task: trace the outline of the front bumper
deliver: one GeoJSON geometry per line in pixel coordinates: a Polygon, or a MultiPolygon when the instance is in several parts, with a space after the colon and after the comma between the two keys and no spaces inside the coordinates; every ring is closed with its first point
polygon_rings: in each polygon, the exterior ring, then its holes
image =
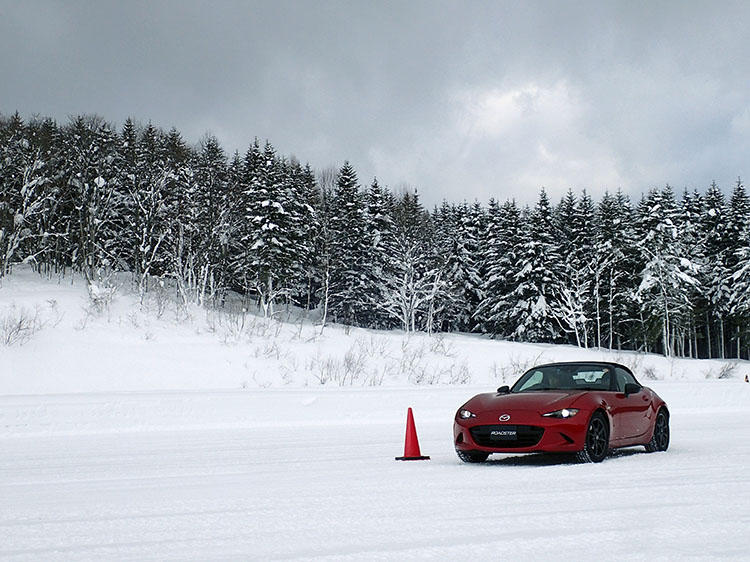
{"type": "Polygon", "coordinates": [[[510,421],[500,423],[496,415],[483,414],[467,420],[456,418],[454,422],[454,444],[456,449],[471,451],[520,453],[525,452],[573,452],[583,450],[589,414],[581,411],[575,417],[564,419],[543,417],[538,412],[513,412],[510,421]],[[504,434],[506,429],[511,431],[515,429],[516,439],[507,439],[504,434]]]}

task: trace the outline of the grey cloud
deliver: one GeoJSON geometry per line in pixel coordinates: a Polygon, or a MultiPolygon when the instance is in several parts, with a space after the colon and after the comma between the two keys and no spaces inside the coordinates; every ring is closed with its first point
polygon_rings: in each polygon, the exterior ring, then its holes
{"type": "Polygon", "coordinates": [[[244,150],[253,137],[269,138],[284,153],[291,153],[319,168],[351,160],[365,184],[376,174],[382,183],[416,185],[429,205],[447,199],[510,197],[532,202],[542,182],[554,196],[570,188],[586,188],[595,193],[622,188],[636,195],[656,184],[704,188],[713,178],[729,188],[734,178],[747,172],[750,94],[746,86],[750,47],[744,39],[750,9],[742,3],[672,2],[277,2],[0,2],[0,111],[50,115],[60,120],[81,112],[97,112],[120,124],[129,115],[167,127],[175,125],[192,141],[211,130],[229,150],[244,150]],[[483,129],[467,100],[494,99],[483,119],[497,125],[492,132],[483,129]],[[501,126],[493,109],[509,112],[508,122],[501,126]],[[534,91],[548,104],[535,107],[534,91]],[[515,92],[522,92],[516,102],[502,101],[515,92]]]}

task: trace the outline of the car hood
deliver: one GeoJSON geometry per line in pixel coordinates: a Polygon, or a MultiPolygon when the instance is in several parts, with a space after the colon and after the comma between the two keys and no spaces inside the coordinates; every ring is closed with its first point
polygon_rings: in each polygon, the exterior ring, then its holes
{"type": "Polygon", "coordinates": [[[542,413],[571,406],[576,399],[584,393],[580,391],[538,391],[534,392],[501,394],[491,393],[477,395],[466,404],[467,408],[476,413],[489,410],[518,411],[533,411],[542,413]]]}

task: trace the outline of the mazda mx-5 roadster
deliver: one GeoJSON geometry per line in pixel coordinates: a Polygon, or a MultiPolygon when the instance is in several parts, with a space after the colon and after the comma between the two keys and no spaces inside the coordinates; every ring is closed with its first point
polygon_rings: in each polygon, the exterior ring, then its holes
{"type": "Polygon", "coordinates": [[[647,452],[666,451],[670,442],[669,411],[665,402],[652,390],[639,384],[630,369],[617,363],[593,362],[542,364],[525,372],[512,387],[502,386],[495,392],[476,395],[460,407],[455,416],[454,429],[454,443],[459,459],[472,463],[484,462],[491,453],[513,453],[546,452],[574,453],[581,462],[602,462],[611,449],[644,445],[647,452]]]}

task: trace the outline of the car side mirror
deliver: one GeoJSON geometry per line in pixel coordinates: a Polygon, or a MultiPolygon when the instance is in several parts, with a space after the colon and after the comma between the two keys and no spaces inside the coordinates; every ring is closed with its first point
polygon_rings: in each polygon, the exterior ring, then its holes
{"type": "Polygon", "coordinates": [[[640,392],[641,388],[643,388],[639,385],[634,383],[627,383],[624,389],[624,393],[626,397],[632,394],[636,394],[636,393],[640,392]]]}
{"type": "Polygon", "coordinates": [[[510,392],[510,389],[508,385],[505,385],[498,388],[497,391],[498,394],[506,394],[510,392]]]}

